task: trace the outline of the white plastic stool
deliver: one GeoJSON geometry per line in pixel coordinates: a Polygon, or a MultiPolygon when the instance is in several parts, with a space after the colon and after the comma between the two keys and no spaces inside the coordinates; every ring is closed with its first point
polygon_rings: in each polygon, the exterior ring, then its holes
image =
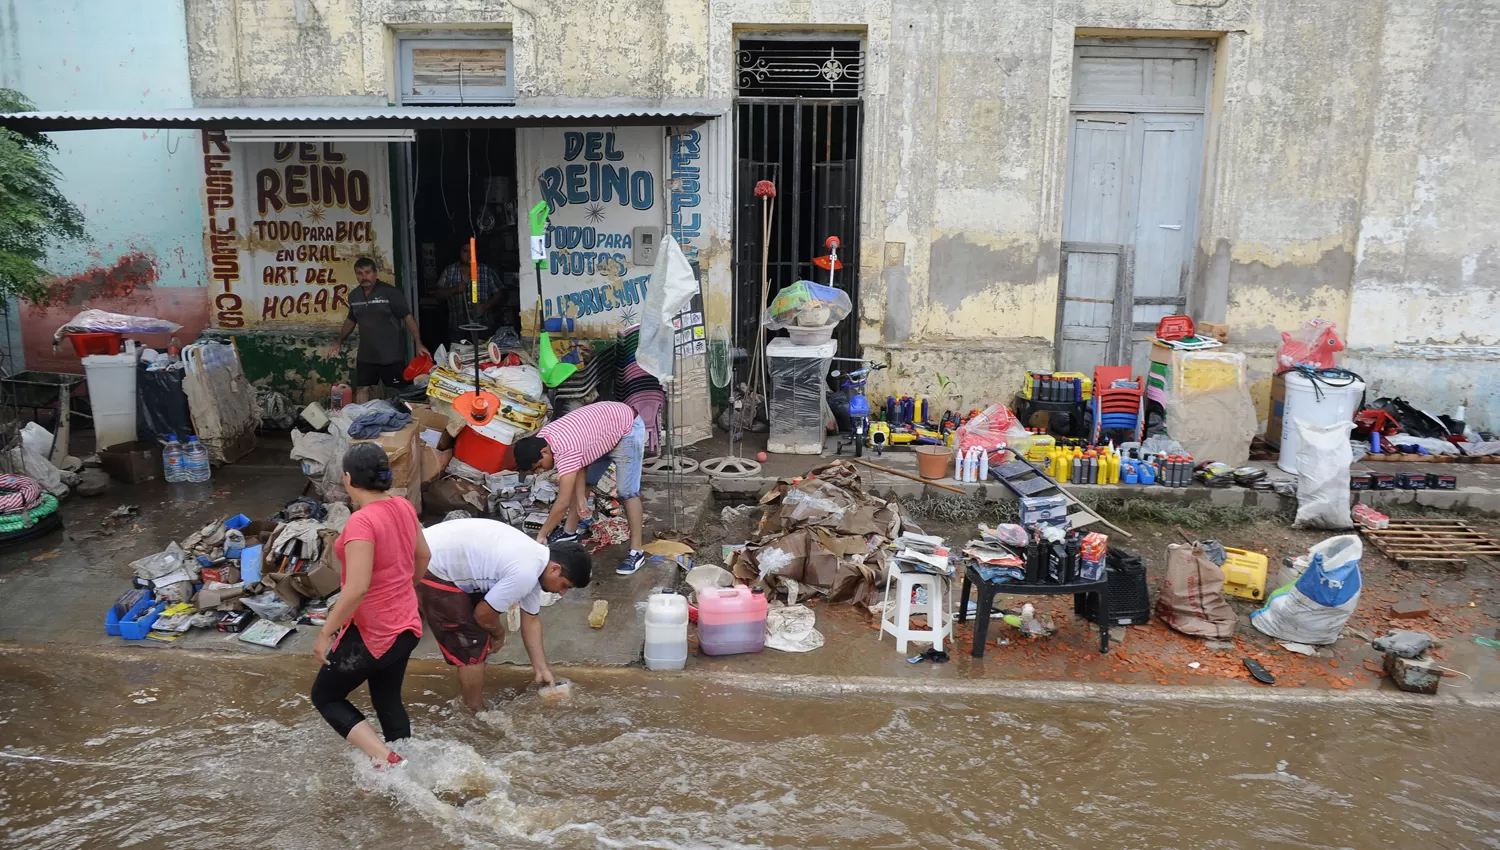
{"type": "Polygon", "coordinates": [[[896,639],[898,652],[906,653],[908,641],[930,642],[935,650],[943,650],[943,639],[952,637],[952,613],[944,603],[946,590],[951,596],[951,589],[943,577],[919,572],[904,572],[892,566],[887,572],[881,627],[877,640],[883,639],[883,633],[891,633],[896,639]],[[911,615],[926,613],[929,629],[914,629],[910,627],[911,615]],[[913,605],[912,598],[916,587],[927,587],[927,604],[923,606],[913,605]],[[897,588],[893,607],[891,590],[893,578],[897,588]]]}

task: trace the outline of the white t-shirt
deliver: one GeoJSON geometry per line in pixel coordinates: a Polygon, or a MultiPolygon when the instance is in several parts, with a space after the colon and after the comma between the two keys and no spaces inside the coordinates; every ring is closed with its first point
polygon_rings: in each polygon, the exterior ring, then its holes
{"type": "Polygon", "coordinates": [[[425,529],[424,535],[432,556],[427,570],[436,578],[449,581],[467,593],[484,593],[485,602],[502,615],[512,604],[519,603],[521,609],[532,615],[539,614],[542,589],[538,581],[550,559],[549,549],[527,534],[499,521],[479,518],[467,518],[446,521],[425,529]]]}

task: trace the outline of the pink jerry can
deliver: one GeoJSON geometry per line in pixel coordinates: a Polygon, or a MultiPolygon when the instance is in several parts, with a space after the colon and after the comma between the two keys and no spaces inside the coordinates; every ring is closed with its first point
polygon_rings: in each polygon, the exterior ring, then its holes
{"type": "Polygon", "coordinates": [[[698,596],[698,633],[700,650],[707,655],[723,655],[756,652],[764,649],[768,603],[764,594],[745,585],[737,585],[731,588],[705,588],[698,596]]]}
{"type": "Polygon", "coordinates": [[[333,411],[338,411],[353,401],[354,393],[353,389],[349,385],[342,383],[338,383],[333,385],[331,393],[331,407],[333,411]]]}

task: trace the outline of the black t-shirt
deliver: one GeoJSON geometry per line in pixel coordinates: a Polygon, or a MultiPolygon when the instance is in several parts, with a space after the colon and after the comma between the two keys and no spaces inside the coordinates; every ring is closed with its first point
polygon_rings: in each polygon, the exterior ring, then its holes
{"type": "Polygon", "coordinates": [[[348,319],[356,323],[359,334],[357,362],[377,364],[397,363],[403,359],[404,351],[401,332],[402,321],[411,313],[401,292],[389,284],[378,281],[368,294],[364,286],[356,286],[350,293],[348,319]]]}

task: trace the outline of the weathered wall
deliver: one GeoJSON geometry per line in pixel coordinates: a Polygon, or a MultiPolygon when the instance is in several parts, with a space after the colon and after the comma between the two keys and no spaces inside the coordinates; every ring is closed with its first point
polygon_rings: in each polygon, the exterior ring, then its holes
{"type": "MultiPolygon", "coordinates": [[[[81,373],[81,364],[70,348],[54,354],[50,340],[57,327],[84,307],[164,317],[184,325],[184,342],[195,336],[208,320],[197,178],[199,154],[193,131],[111,130],[52,134],[59,148],[53,160],[62,175],[61,189],[83,211],[91,242],[58,246],[49,258],[49,266],[61,274],[52,287],[62,303],[49,309],[24,308],[22,322],[27,368],[81,373]]],[[[182,0],[149,0],[126,4],[60,0],[46,3],[11,3],[0,19],[0,85],[20,90],[42,109],[116,109],[191,106],[182,0]]]]}
{"type": "MultiPolygon", "coordinates": [[[[418,0],[308,0],[300,23],[293,3],[264,0],[188,0],[194,95],[206,103],[250,98],[389,101],[394,33],[402,28],[495,26],[513,34],[519,93],[533,102],[581,99],[693,97],[724,105],[733,97],[734,38],[742,32],[832,30],[861,32],[867,43],[860,335],[872,354],[900,365],[875,392],[921,384],[937,371],[960,376],[972,399],[1009,397],[1025,369],[1049,365],[1053,348],[1073,45],[1078,37],[1177,36],[1212,39],[1216,49],[1191,304],[1198,317],[1230,321],[1236,345],[1266,363],[1281,332],[1316,314],[1339,323],[1349,340],[1351,360],[1378,374],[1379,386],[1443,409],[1467,397],[1471,410],[1493,411],[1500,279],[1500,143],[1493,104],[1500,93],[1500,8],[1489,0],[1021,0],[998,8],[985,0],[666,0],[583,4],[418,0]],[[1416,363],[1442,363],[1454,378],[1428,382],[1416,363]]],[[[703,196],[714,213],[706,245],[710,324],[728,320],[731,118],[704,131],[719,183],[703,196]]]]}

